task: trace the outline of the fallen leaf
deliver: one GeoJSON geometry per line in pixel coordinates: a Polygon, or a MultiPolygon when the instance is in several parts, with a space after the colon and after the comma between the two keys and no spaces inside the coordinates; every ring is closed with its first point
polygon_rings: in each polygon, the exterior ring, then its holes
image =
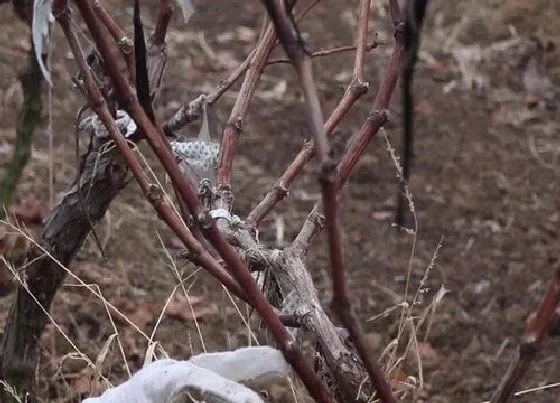
{"type": "Polygon", "coordinates": [[[89,374],[84,373],[84,374],[78,377],[74,382],[73,389],[77,394],[82,395],[96,395],[104,389],[102,383],[95,379],[92,379],[92,376],[89,374]]]}
{"type": "Polygon", "coordinates": [[[94,262],[85,261],[77,265],[73,271],[75,275],[79,277],[84,282],[90,284],[95,284],[103,286],[113,285],[114,286],[126,285],[127,281],[123,277],[119,276],[112,272],[107,268],[101,266],[94,262]]]}
{"type": "Polygon", "coordinates": [[[0,142],[0,155],[4,156],[5,155],[11,155],[13,152],[13,146],[9,143],[5,141],[4,140],[1,144],[0,142]]]}
{"type": "MultiPolygon", "coordinates": [[[[116,301],[114,304],[121,313],[127,317],[129,321],[133,323],[140,328],[144,328],[147,324],[151,323],[158,314],[158,310],[156,306],[153,302],[144,300],[134,300],[123,298],[116,301]]],[[[120,315],[113,315],[115,322],[125,325],[129,323],[120,315]]]]}
{"type": "Polygon", "coordinates": [[[408,377],[406,373],[401,369],[400,368],[396,368],[390,373],[389,377],[389,381],[391,389],[393,392],[397,393],[406,389],[406,386],[402,384],[407,381],[408,377]]]}
{"type": "Polygon", "coordinates": [[[43,219],[47,216],[48,209],[37,200],[31,199],[24,199],[11,206],[10,211],[13,216],[18,220],[22,221],[27,224],[42,224],[43,219]]]}
{"type": "Polygon", "coordinates": [[[433,104],[433,103],[426,99],[422,99],[424,100],[421,100],[417,103],[416,108],[419,114],[426,116],[433,116],[436,110],[433,104]]]}
{"type": "Polygon", "coordinates": [[[213,315],[218,312],[218,308],[216,304],[212,303],[204,303],[203,297],[190,296],[186,298],[186,297],[179,295],[175,295],[172,301],[167,306],[165,313],[167,317],[183,321],[190,321],[195,318],[198,319],[209,315],[213,315]],[[189,305],[189,301],[192,308],[189,305]]]}
{"type": "Polygon", "coordinates": [[[545,64],[545,53],[547,52],[547,48],[539,40],[535,39],[535,43],[530,55],[526,56],[525,66],[523,73],[523,82],[525,90],[527,94],[525,101],[528,108],[533,108],[537,106],[541,100],[547,100],[551,99],[553,90],[553,85],[551,80],[548,75],[545,64]]]}

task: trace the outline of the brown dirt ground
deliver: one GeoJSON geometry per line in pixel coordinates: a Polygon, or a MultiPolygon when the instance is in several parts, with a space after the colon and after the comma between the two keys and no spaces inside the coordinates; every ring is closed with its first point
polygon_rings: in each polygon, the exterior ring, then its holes
{"type": "MultiPolygon", "coordinates": [[[[442,237],[436,265],[429,273],[422,310],[441,286],[449,290],[435,313],[423,355],[424,389],[417,399],[434,402],[480,402],[489,398],[512,356],[529,314],[535,309],[559,257],[559,169],[555,159],[560,146],[559,113],[539,108],[529,113],[525,107],[519,62],[521,46],[493,46],[510,40],[514,29],[522,39],[531,34],[560,42],[560,3],[553,0],[532,2],[479,0],[432,3],[416,85],[418,112],[416,158],[410,185],[419,226],[411,273],[411,291],[416,290],[442,237]],[[463,88],[464,75],[451,57],[451,51],[473,45],[488,50],[486,59],[469,66],[486,80],[484,89],[463,88]]],[[[383,137],[377,137],[351,177],[343,201],[344,244],[352,297],[379,354],[394,336],[399,320],[398,310],[374,321],[365,320],[395,306],[403,296],[413,237],[391,226],[398,180],[383,137]]],[[[107,262],[100,259],[90,239],[70,268],[87,283],[98,283],[104,295],[149,335],[176,281],[158,234],[172,257],[179,255],[170,233],[155,217],[133,182],[118,196],[98,230],[106,246],[107,262]]],[[[263,12],[257,1],[224,3],[195,1],[198,11],[186,27],[177,15],[169,39],[169,63],[164,87],[158,103],[162,116],[169,116],[180,104],[211,88],[251,51],[263,12]],[[200,36],[202,32],[211,52],[202,50],[200,36]]],[[[235,165],[236,213],[243,217],[275,181],[308,135],[297,86],[289,66],[283,65],[267,69],[243,132],[235,165]],[[277,84],[286,79],[285,91],[277,84]]],[[[60,195],[75,176],[73,116],[84,100],[68,86],[75,69],[59,30],[55,29],[53,104],[55,194],[60,195]]],[[[56,321],[76,345],[94,361],[113,330],[103,303],[71,279],[56,298],[52,311],[56,321]]],[[[7,163],[22,92],[15,77],[25,59],[27,29],[14,18],[9,6],[2,6],[0,18],[0,163],[7,163]]],[[[247,330],[230,301],[206,274],[199,272],[187,281],[207,351],[248,345],[247,330]]],[[[45,401],[74,401],[94,390],[83,362],[68,355],[73,350],[51,325],[43,340],[39,374],[41,394],[45,401]]],[[[313,49],[350,44],[357,19],[357,2],[323,1],[302,25],[313,49]]],[[[283,246],[276,229],[285,222],[284,241],[292,239],[319,193],[312,163],[287,198],[262,226],[261,239],[268,244],[283,246]]],[[[201,341],[183,298],[175,300],[171,315],[164,316],[154,337],[171,357],[179,358],[203,351],[201,341]]],[[[19,187],[17,199],[34,199],[48,204],[48,143],[45,129],[49,113],[44,109],[45,123],[35,135],[32,158],[19,187]]],[[[317,78],[326,111],[330,111],[344,91],[352,69],[351,54],[340,54],[317,60],[317,78]]],[[[365,118],[392,47],[387,46],[367,55],[366,74],[373,87],[334,134],[340,146],[365,118]]],[[[547,339],[520,388],[536,387],[560,381],[557,361],[558,339],[547,339]]],[[[144,336],[115,318],[131,372],[141,367],[147,343],[144,336]]],[[[325,302],[329,299],[327,248],[321,238],[308,265],[325,302]]],[[[125,378],[125,366],[114,344],[102,365],[105,375],[117,384],[125,378]]],[[[384,8],[374,7],[372,29],[383,38],[391,39],[384,8]]],[[[130,33],[131,2],[106,1],[130,33]]],[[[515,401],[549,402],[559,398],[556,389],[528,394],[515,401]]],[[[394,147],[399,141],[399,108],[397,96],[393,106],[394,118],[388,129],[394,147]]],[[[560,51],[549,54],[549,76],[558,83],[560,76],[560,51]]],[[[235,98],[231,92],[218,104],[218,116],[223,124],[235,98]]],[[[156,2],[148,1],[143,10],[145,25],[151,27],[156,2]]],[[[194,269],[175,258],[177,268],[188,274],[194,269]]],[[[4,318],[11,296],[0,298],[4,318]]],[[[409,375],[419,376],[411,365],[409,375]]]]}

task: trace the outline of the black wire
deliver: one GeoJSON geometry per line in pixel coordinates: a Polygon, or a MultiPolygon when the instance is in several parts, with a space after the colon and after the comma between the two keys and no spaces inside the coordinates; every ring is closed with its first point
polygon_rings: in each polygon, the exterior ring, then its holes
{"type": "Polygon", "coordinates": [[[406,7],[405,14],[404,34],[405,62],[402,75],[403,119],[403,138],[401,156],[403,167],[403,174],[402,181],[400,185],[396,218],[397,225],[403,225],[405,212],[408,205],[408,201],[404,193],[404,186],[408,184],[413,157],[414,127],[414,104],[412,87],[415,66],[420,45],[420,37],[426,11],[428,0],[409,0],[406,7]]]}
{"type": "Polygon", "coordinates": [[[145,111],[149,119],[154,123],[154,114],[152,104],[152,100],[150,96],[149,80],[147,60],[147,55],[146,44],[143,27],[140,17],[140,12],[139,1],[135,0],[133,23],[134,25],[134,38],[135,56],[136,78],[135,82],[137,95],[140,104],[145,111]]]}

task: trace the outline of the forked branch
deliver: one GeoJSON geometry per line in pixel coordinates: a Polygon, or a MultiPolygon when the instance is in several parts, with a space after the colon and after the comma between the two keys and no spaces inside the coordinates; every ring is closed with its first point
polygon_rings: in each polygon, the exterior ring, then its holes
{"type": "MultiPolygon", "coordinates": [[[[320,180],[327,232],[331,266],[333,295],[331,307],[347,328],[365,366],[379,398],[383,402],[396,402],[383,372],[374,357],[373,351],[366,339],[357,317],[352,308],[348,295],[346,277],[343,261],[337,204],[335,166],[331,160],[329,153],[329,145],[323,123],[323,119],[312,70],[312,59],[304,44],[292,15],[288,14],[283,0],[262,0],[274,24],[278,37],[298,74],[299,81],[304,91],[306,110],[314,135],[314,146],[321,165],[320,180]]],[[[370,0],[362,0],[362,23],[358,37],[362,39],[357,54],[357,59],[363,61],[363,56],[365,52],[365,37],[367,33],[367,21],[369,17],[370,0]]],[[[358,63],[355,68],[355,74],[358,80],[362,79],[363,64],[358,63]]]]}
{"type": "MultiPolygon", "coordinates": [[[[322,402],[332,402],[332,397],[324,385],[319,379],[302,354],[295,347],[284,325],[255,282],[246,266],[232,247],[221,234],[215,222],[211,217],[209,211],[204,208],[193,186],[182,174],[163,135],[154,126],[139,103],[137,98],[125,79],[120,72],[111,52],[109,44],[102,31],[91,6],[88,0],[76,0],[77,5],[99,51],[106,62],[107,72],[112,81],[121,104],[129,111],[169,176],[173,185],[201,229],[204,235],[220,255],[233,277],[242,288],[250,303],[261,316],[274,336],[287,361],[293,366],[313,397],[322,402]]],[[[88,90],[90,101],[110,133],[112,138],[133,172],[145,195],[165,221],[181,238],[186,247],[190,249],[198,243],[193,236],[187,238],[186,231],[180,229],[185,227],[179,217],[165,200],[161,191],[157,186],[151,185],[144,179],[142,169],[135,156],[109,115],[103,99],[91,80],[88,90]]],[[[66,33],[70,31],[69,12],[65,0],[57,0],[56,17],[66,21],[66,33]]],[[[89,74],[85,60],[76,51],[82,73],[89,74]]]]}
{"type": "MultiPolygon", "coordinates": [[[[110,113],[105,100],[95,84],[90,70],[85,59],[79,42],[70,22],[70,13],[65,0],[54,0],[53,5],[53,14],[60,25],[66,37],[81,74],[84,78],[84,84],[90,104],[106,127],[108,132],[139,184],[141,189],[146,197],[152,204],[160,216],[184,243],[186,247],[198,254],[200,265],[206,269],[235,294],[241,298],[246,299],[245,293],[224,269],[209,254],[192,235],[188,229],[177,215],[170,204],[164,198],[162,190],[157,185],[148,183],[147,175],[127,141],[121,133],[110,113]]],[[[108,63],[115,62],[107,57],[108,63]]],[[[90,17],[95,22],[94,16],[90,13],[90,17]]]]}
{"type": "MultiPolygon", "coordinates": [[[[329,118],[324,124],[324,129],[326,136],[330,135],[346,115],[358,99],[368,91],[369,87],[369,83],[364,80],[363,73],[364,58],[370,47],[367,43],[367,38],[369,14],[369,1],[368,4],[368,9],[363,3],[360,12],[360,17],[356,39],[356,52],[353,77],[343,96],[329,118]]],[[[257,228],[260,223],[266,216],[287,194],[290,187],[306,165],[315,154],[314,141],[306,143],[275,185],[266,195],[262,201],[254,208],[248,216],[246,221],[248,226],[252,228],[257,228]]]]}

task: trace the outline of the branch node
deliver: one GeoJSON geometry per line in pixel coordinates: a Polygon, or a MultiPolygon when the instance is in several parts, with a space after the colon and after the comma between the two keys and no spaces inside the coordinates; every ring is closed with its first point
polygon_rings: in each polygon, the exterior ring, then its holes
{"type": "Polygon", "coordinates": [[[325,225],[325,216],[321,213],[317,211],[312,211],[309,215],[310,220],[314,223],[320,228],[323,229],[325,225]]]}
{"type": "Polygon", "coordinates": [[[390,111],[387,109],[377,109],[370,112],[367,119],[368,120],[375,122],[381,122],[381,126],[387,122],[390,118],[390,111]]]}
{"type": "Polygon", "coordinates": [[[152,184],[150,184],[148,188],[147,195],[147,197],[151,204],[155,205],[163,199],[163,194],[161,189],[158,185],[152,184]]]}
{"type": "Polygon", "coordinates": [[[120,51],[124,54],[130,54],[133,52],[134,48],[132,41],[125,35],[126,36],[122,36],[117,42],[117,45],[120,51]]]}
{"type": "Polygon", "coordinates": [[[366,94],[368,91],[370,87],[370,83],[366,81],[363,81],[356,77],[357,78],[354,78],[351,84],[352,89],[356,94],[360,96],[366,94]]]}
{"type": "Polygon", "coordinates": [[[397,45],[401,45],[404,46],[405,42],[405,34],[404,36],[405,24],[403,20],[402,22],[398,22],[398,23],[395,27],[395,31],[394,35],[397,45]]]}
{"type": "Polygon", "coordinates": [[[279,195],[282,199],[287,196],[289,192],[287,187],[282,184],[283,183],[277,182],[273,187],[274,191],[278,192],[279,195]]]}
{"type": "Polygon", "coordinates": [[[213,219],[210,210],[206,209],[204,210],[198,214],[197,219],[202,229],[207,230],[211,228],[213,223],[213,219]]]}
{"type": "Polygon", "coordinates": [[[241,132],[242,130],[242,118],[243,117],[239,116],[233,119],[228,122],[228,126],[230,126],[235,129],[237,133],[241,132]]]}
{"type": "Polygon", "coordinates": [[[320,183],[325,184],[333,184],[336,180],[336,163],[330,158],[329,158],[321,164],[321,170],[319,179],[320,183]]]}

